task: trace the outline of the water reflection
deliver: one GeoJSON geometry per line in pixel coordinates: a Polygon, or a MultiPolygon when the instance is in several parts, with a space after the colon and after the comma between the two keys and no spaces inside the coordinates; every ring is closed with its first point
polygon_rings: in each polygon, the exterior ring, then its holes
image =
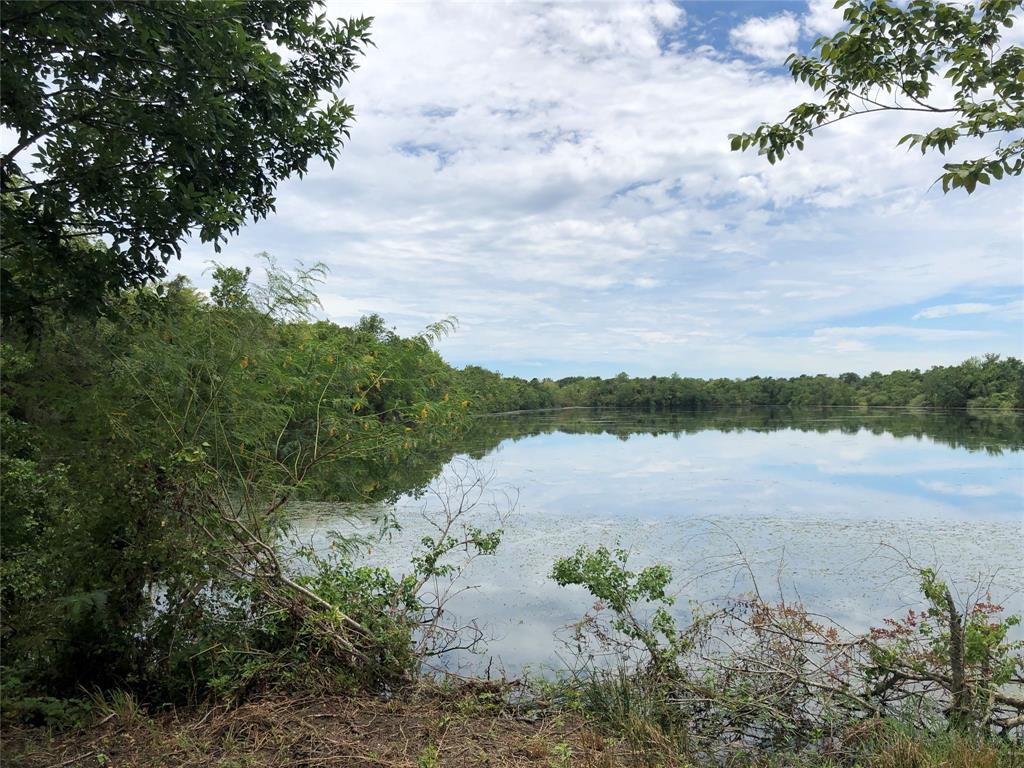
{"type": "MultiPolygon", "coordinates": [[[[452,610],[461,617],[478,617],[489,630],[488,654],[514,675],[524,666],[560,665],[556,631],[580,617],[592,602],[581,590],[557,588],[547,577],[553,561],[582,544],[621,544],[634,553],[636,566],[663,561],[675,569],[680,614],[686,615],[688,600],[707,601],[750,589],[755,578],[762,594],[784,593],[858,630],[918,599],[903,556],[925,564],[939,563],[950,579],[966,584],[993,577],[993,592],[1014,611],[1024,611],[1019,585],[1023,584],[1024,482],[1024,431],[1020,418],[836,409],[801,413],[774,410],[657,415],[622,412],[566,411],[482,419],[458,451],[493,474],[494,486],[517,488],[520,500],[497,556],[475,562],[467,578],[474,588],[460,595],[452,610]]],[[[412,543],[426,533],[415,492],[408,493],[393,506],[403,532],[374,546],[366,559],[403,571],[412,543]]],[[[299,521],[299,534],[323,547],[325,529],[366,531],[372,524],[348,516],[344,507],[321,507],[299,521]]],[[[463,656],[448,660],[454,665],[478,670],[488,660],[463,656]]]]}

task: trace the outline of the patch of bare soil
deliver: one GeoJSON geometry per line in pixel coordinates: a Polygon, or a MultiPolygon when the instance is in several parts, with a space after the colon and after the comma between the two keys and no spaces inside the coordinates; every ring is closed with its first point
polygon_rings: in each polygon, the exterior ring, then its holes
{"type": "Polygon", "coordinates": [[[470,689],[452,692],[429,689],[388,699],[364,695],[302,698],[267,697],[232,708],[217,707],[200,711],[169,713],[150,717],[130,708],[109,714],[91,726],[53,737],[39,730],[6,731],[2,752],[3,764],[39,768],[116,768],[130,766],[251,768],[341,766],[356,768],[526,767],[601,766],[614,764],[603,740],[579,720],[561,715],[526,717],[507,710],[500,694],[470,689]]]}

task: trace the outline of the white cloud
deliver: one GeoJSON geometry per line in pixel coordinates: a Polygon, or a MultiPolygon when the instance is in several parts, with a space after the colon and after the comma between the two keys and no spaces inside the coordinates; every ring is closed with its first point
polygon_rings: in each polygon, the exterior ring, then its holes
{"type": "Polygon", "coordinates": [[[814,331],[809,340],[820,349],[844,355],[868,353],[872,351],[871,342],[884,341],[890,343],[894,340],[910,340],[924,344],[938,344],[962,342],[975,342],[994,336],[990,331],[984,331],[949,329],[924,329],[902,326],[863,326],[859,327],[836,327],[820,328],[814,331]]]}
{"type": "Polygon", "coordinates": [[[814,37],[834,35],[845,25],[842,8],[835,8],[835,0],[808,0],[808,11],[802,18],[802,23],[806,32],[814,37]]]}
{"type": "Polygon", "coordinates": [[[986,331],[947,329],[925,329],[903,326],[864,326],[860,327],[837,327],[821,328],[814,331],[813,340],[830,343],[836,339],[848,339],[853,338],[862,339],[886,337],[902,337],[925,341],[943,341],[959,339],[982,338],[991,335],[986,331]]]}
{"type": "Polygon", "coordinates": [[[730,40],[733,46],[742,52],[767,62],[781,64],[788,54],[794,50],[800,34],[800,22],[791,13],[784,13],[771,17],[753,17],[749,18],[730,31],[730,40]]]}
{"type": "Polygon", "coordinates": [[[929,307],[913,315],[913,320],[928,319],[935,319],[967,315],[1002,313],[1014,313],[1019,314],[1024,307],[1024,301],[1018,301],[999,305],[987,303],[964,303],[937,305],[929,307]]]}
{"type": "Polygon", "coordinates": [[[935,319],[962,315],[987,313],[992,311],[996,308],[994,305],[983,303],[959,303],[961,304],[939,305],[933,306],[914,314],[913,319],[935,319]]]}
{"type": "MultiPolygon", "coordinates": [[[[754,154],[729,152],[727,135],[780,116],[810,93],[788,77],[706,46],[696,33],[698,22],[667,1],[635,4],[429,4],[331,6],[335,14],[375,14],[373,47],[345,91],[359,117],[336,170],[315,164],[305,178],[280,185],[276,217],[244,228],[217,259],[243,265],[264,248],[283,260],[325,261],[333,272],[323,291],[326,314],[342,323],[376,310],[405,334],[452,313],[462,321],[459,332],[442,343],[442,352],[456,363],[475,362],[535,375],[537,360],[555,375],[595,372],[726,374],[865,371],[948,363],[989,351],[1021,355],[1021,336],[999,328],[982,335],[867,334],[847,328],[898,326],[904,320],[858,320],[859,315],[966,294],[972,302],[998,304],[1021,287],[1021,180],[1015,179],[966,195],[945,196],[931,185],[942,160],[895,149],[899,135],[932,126],[931,116],[869,116],[820,130],[805,150],[772,167],[754,154]]],[[[203,286],[210,278],[199,274],[213,249],[194,243],[181,266],[203,286]]]]}
{"type": "Polygon", "coordinates": [[[656,279],[649,277],[642,276],[633,279],[631,282],[632,285],[639,288],[655,288],[661,283],[656,279]]]}

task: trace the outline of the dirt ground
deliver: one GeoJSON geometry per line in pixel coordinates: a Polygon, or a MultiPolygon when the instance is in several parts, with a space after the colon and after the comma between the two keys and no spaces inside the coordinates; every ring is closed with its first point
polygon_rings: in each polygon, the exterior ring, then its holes
{"type": "Polygon", "coordinates": [[[180,711],[148,716],[129,703],[102,715],[94,725],[55,736],[40,730],[7,730],[1,753],[3,765],[31,768],[119,768],[123,766],[215,766],[236,768],[342,766],[354,768],[528,767],[609,766],[616,764],[603,739],[578,720],[536,712],[517,715],[502,705],[502,696],[479,691],[440,692],[435,690],[389,699],[360,695],[299,699],[269,696],[234,708],[218,707],[201,711],[180,711]]]}

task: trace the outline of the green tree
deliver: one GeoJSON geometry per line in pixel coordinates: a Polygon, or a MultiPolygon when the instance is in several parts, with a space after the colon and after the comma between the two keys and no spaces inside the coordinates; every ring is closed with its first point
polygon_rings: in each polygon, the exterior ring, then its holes
{"type": "Polygon", "coordinates": [[[793,78],[824,94],[824,101],[800,103],[779,123],[763,123],[753,132],[730,135],[733,151],[755,148],[773,164],[795,148],[802,151],[806,139],[820,128],[857,115],[882,112],[922,112],[945,122],[927,133],[904,135],[898,143],[944,154],[963,138],[993,136],[1004,137],[992,151],[978,158],[944,164],[940,179],[944,192],[961,187],[971,194],[977,186],[1024,172],[1024,139],[1013,135],[1024,127],[1024,48],[1000,45],[1002,32],[1011,27],[1022,0],[982,0],[977,4],[952,5],[934,0],[912,0],[903,8],[886,0],[838,0],[836,7],[845,6],[844,17],[848,27],[831,37],[817,39],[812,56],[792,54],[786,61],[793,78]],[[939,81],[945,79],[953,91],[949,100],[937,96],[939,81]]]}
{"type": "Polygon", "coordinates": [[[369,40],[370,18],[330,21],[319,11],[323,0],[257,0],[65,2],[2,1],[2,89],[0,122],[17,136],[13,147],[0,158],[3,214],[3,312],[6,317],[23,315],[39,304],[56,305],[63,309],[94,308],[107,290],[139,285],[164,275],[166,262],[180,255],[182,240],[191,233],[217,246],[248,218],[261,219],[274,210],[276,184],[287,176],[304,174],[314,157],[333,165],[355,114],[335,91],[346,81],[369,40]]]}
{"type": "MultiPolygon", "coordinates": [[[[146,698],[181,700],[244,675],[231,659],[253,660],[275,650],[303,647],[295,633],[319,617],[317,608],[295,624],[294,613],[277,605],[270,625],[263,622],[267,586],[295,597],[296,589],[278,566],[277,549],[289,530],[288,500],[377,501],[422,488],[452,456],[451,442],[467,427],[467,407],[451,369],[431,346],[439,327],[407,339],[394,334],[381,338],[313,318],[319,267],[285,274],[268,259],[266,276],[245,286],[249,301],[213,306],[182,278],[113,295],[105,316],[63,318],[29,341],[17,327],[0,342],[0,426],[4,444],[0,456],[0,593],[4,680],[17,680],[30,695],[74,696],[81,688],[126,686],[146,698]]],[[[317,578],[314,609],[326,598],[365,627],[387,622],[368,598],[395,583],[369,582],[345,559],[317,578]]],[[[237,287],[242,273],[227,272],[224,279],[237,287]]],[[[431,566],[450,548],[438,545],[431,566]]]]}
{"type": "Polygon", "coordinates": [[[239,309],[251,307],[248,284],[251,270],[248,266],[243,270],[233,267],[227,267],[218,264],[212,272],[214,283],[210,291],[210,298],[217,307],[239,309]]]}

